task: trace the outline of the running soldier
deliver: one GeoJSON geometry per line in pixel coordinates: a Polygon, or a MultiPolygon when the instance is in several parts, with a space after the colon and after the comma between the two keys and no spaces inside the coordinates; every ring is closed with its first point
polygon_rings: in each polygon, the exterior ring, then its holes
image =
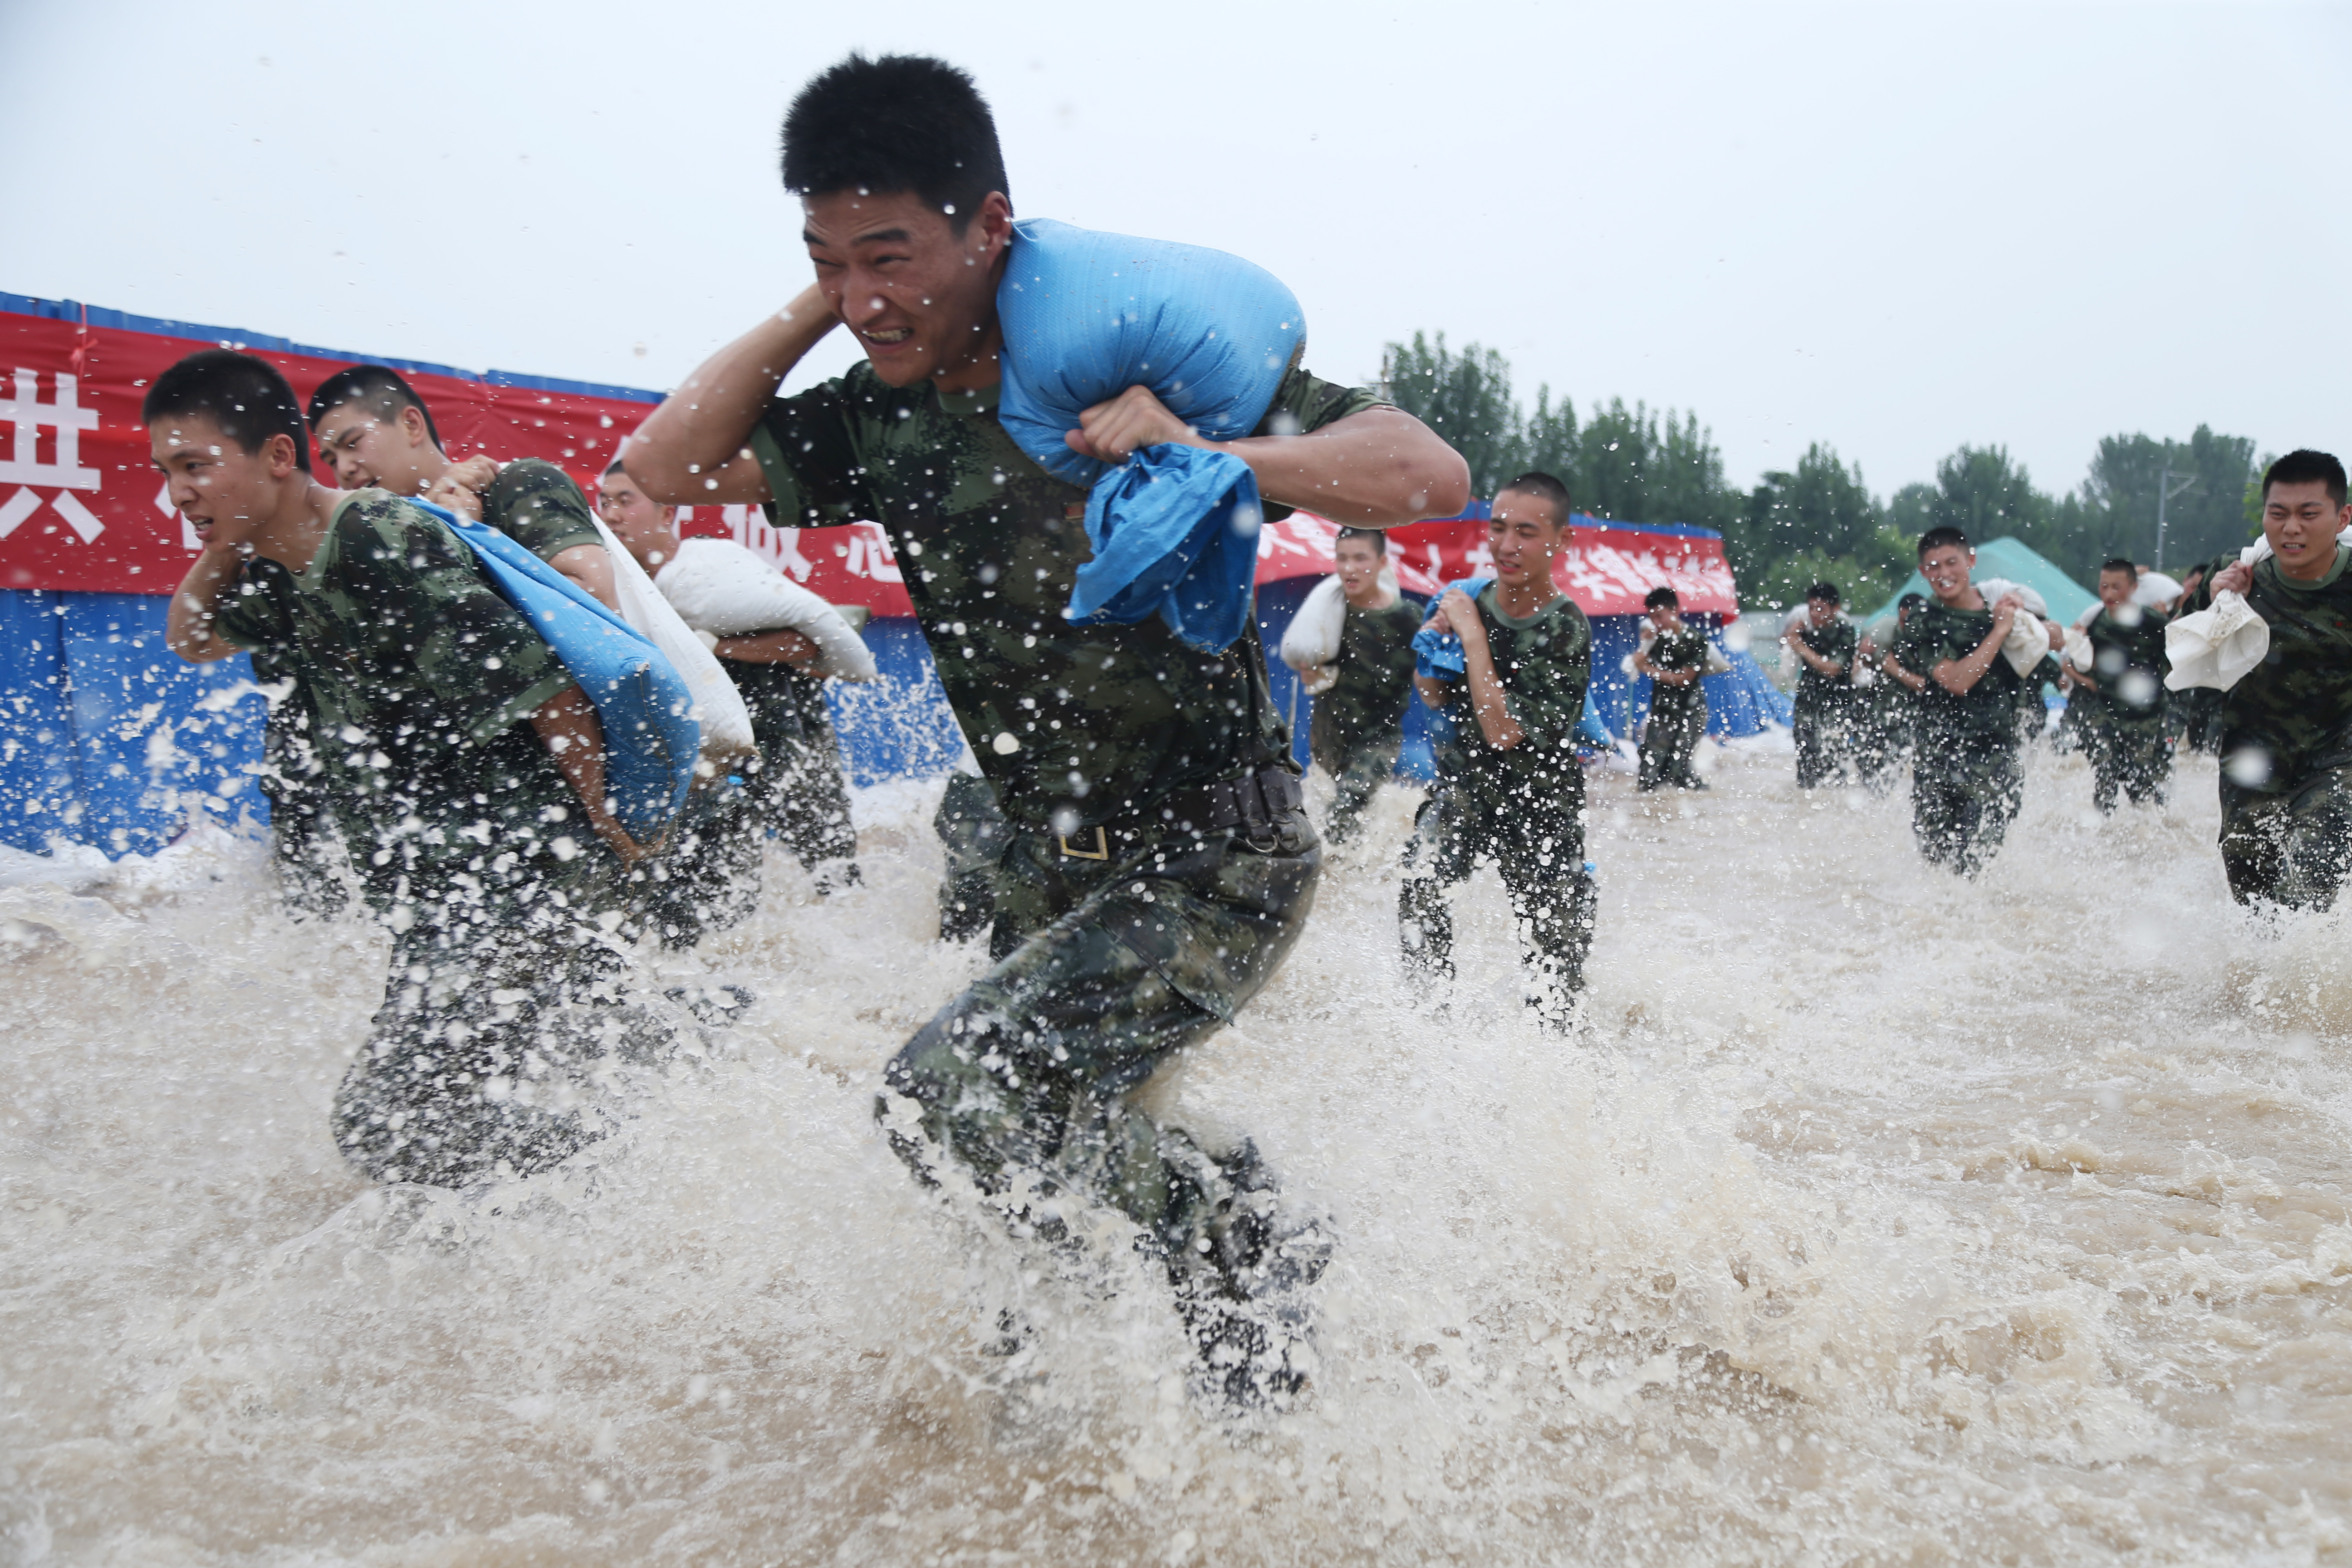
{"type": "Polygon", "coordinates": [[[1960,530],[1946,527],[1929,530],[1918,542],[1919,566],[1936,597],[1907,618],[1884,667],[1916,698],[1912,825],[1921,853],[1931,862],[1973,877],[1998,850],[2021,802],[2016,697],[2021,681],[2000,650],[2024,602],[2013,593],[1990,607],[1970,581],[1976,553],[1960,530]]]}
{"type": "Polygon", "coordinates": [[[1654,638],[1633,656],[1635,668],[1652,680],[1650,709],[1641,744],[1637,788],[1645,792],[1664,785],[1700,791],[1708,787],[1693,767],[1697,746],[1705,736],[1707,710],[1702,682],[1706,669],[1708,644],[1704,633],[1684,623],[1675,590],[1662,586],[1652,589],[1644,598],[1645,613],[1656,633],[1654,638]]]}
{"type": "MultiPolygon", "coordinates": [[[[1913,752],[1916,695],[1913,687],[1886,674],[1885,663],[1892,645],[1911,616],[1927,605],[1925,595],[1907,592],[1899,597],[1889,647],[1882,648],[1866,637],[1857,648],[1857,660],[1874,675],[1866,700],[1858,700],[1860,737],[1856,748],[1857,763],[1864,783],[1876,792],[1890,788],[1913,752]]],[[[1874,634],[1885,626],[1883,622],[1873,627],[1874,634]]]]}
{"type": "Polygon", "coordinates": [[[1416,675],[1416,686],[1424,705],[1449,714],[1457,741],[1455,765],[1444,773],[1418,814],[1399,897],[1400,933],[1407,971],[1433,979],[1453,976],[1453,925],[1446,890],[1468,879],[1482,858],[1497,863],[1539,986],[1530,1003],[1549,1024],[1568,1022],[1592,938],[1596,898],[1585,860],[1583,824],[1584,779],[1574,749],[1591,671],[1591,629],[1583,611],[1555,586],[1552,565],[1568,542],[1569,490],[1551,475],[1530,472],[1496,494],[1488,525],[1495,579],[1474,600],[1457,584],[1432,610],[1430,627],[1459,637],[1465,668],[1462,679],[1416,675]]]}
{"type": "Polygon", "coordinates": [[[263,648],[296,678],[316,720],[319,795],[332,812],[354,880],[392,936],[392,966],[370,1037],[334,1099],[334,1134],[346,1157],[375,1179],[457,1186],[548,1168],[597,1134],[572,1103],[605,1058],[653,1050],[660,1033],[620,997],[626,965],[604,938],[624,918],[626,866],[643,856],[605,800],[604,740],[597,711],[533,626],[494,589],[468,546],[432,512],[378,489],[341,493],[313,479],[300,405],[276,368],[248,355],[215,349],[179,361],[148,389],[142,414],[173,500],[204,543],[168,610],[168,644],[192,664],[263,648]]]}
{"type": "Polygon", "coordinates": [[[2135,805],[2162,805],[2172,767],[2167,695],[2162,680],[2169,667],[2165,652],[2165,618],[2134,602],[2139,574],[2135,563],[2117,557],[2103,563],[2098,579],[2099,612],[2084,628],[2092,652],[2092,668],[2069,668],[2078,689],[2074,701],[2083,709],[2081,737],[2095,772],[2094,803],[2101,812],[2112,815],[2122,794],[2135,805]]]}
{"type": "Polygon", "coordinates": [[[1801,667],[1792,705],[1797,784],[1811,789],[1832,779],[1842,771],[1844,758],[1858,752],[1854,670],[1858,642],[1857,629],[1841,615],[1842,595],[1834,584],[1817,581],[1807,592],[1807,616],[1783,632],[1784,643],[1801,667]]]}
{"type": "MultiPolygon", "coordinates": [[[[1271,1177],[1249,1143],[1215,1152],[1130,1104],[1130,1094],[1175,1054],[1211,1037],[1265,985],[1296,941],[1312,903],[1321,862],[1254,626],[1222,654],[1188,648],[1162,623],[1076,624],[1064,616],[1087,546],[1084,489],[1055,479],[1028,458],[1000,425],[997,296],[1013,213],[992,116],[967,74],[934,58],[849,57],[804,88],[784,120],[783,184],[800,197],[816,284],[708,362],[642,426],[624,453],[628,471],[658,502],[771,502],[779,524],[878,520],[889,530],[945,692],[1015,835],[996,873],[997,964],[926,1025],[887,1067],[877,1114],[906,1160],[927,1178],[956,1166],[1025,1234],[1063,1235],[1062,1205],[1092,1199],[1128,1215],[1168,1268],[1215,1392],[1235,1400],[1284,1395],[1301,1382],[1275,1342],[1285,1332],[1269,1301],[1312,1279],[1328,1241],[1312,1228],[1277,1220],[1271,1177]],[[779,381],[831,331],[845,322],[867,358],[839,378],[781,397],[779,381]]],[[[1458,510],[1467,499],[1466,466],[1423,425],[1369,394],[1291,370],[1257,436],[1206,443],[1140,386],[1086,411],[1073,447],[1111,463],[1156,442],[1214,447],[1249,463],[1275,517],[1299,504],[1347,523],[1381,527],[1458,510]]]]}
{"type": "Polygon", "coordinates": [[[1378,529],[1342,528],[1335,544],[1335,561],[1348,607],[1334,684],[1314,699],[1309,735],[1311,758],[1334,780],[1334,797],[1326,830],[1332,845],[1344,844],[1357,833],[1361,814],[1381,784],[1392,776],[1402,747],[1403,711],[1412,692],[1414,660],[1412,640],[1423,622],[1420,608],[1381,580],[1386,559],[1386,535],[1378,529]]]}
{"type": "Polygon", "coordinates": [[[2225,591],[2239,593],[2270,627],[2266,658],[2223,695],[2221,850],[2233,896],[2242,904],[2264,903],[2299,910],[2326,910],[2352,871],[2352,549],[2337,540],[2352,524],[2345,468],[2333,455],[2306,449],[2292,452],[2273,462],[2264,476],[2263,525],[2271,553],[2251,566],[2235,562],[2209,578],[2197,597],[2225,591]]]}

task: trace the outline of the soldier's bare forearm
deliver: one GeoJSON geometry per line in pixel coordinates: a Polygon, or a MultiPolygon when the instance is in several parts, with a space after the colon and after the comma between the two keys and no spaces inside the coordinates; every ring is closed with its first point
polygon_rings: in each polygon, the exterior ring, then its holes
{"type": "Polygon", "coordinates": [[[1378,408],[1349,416],[1315,431],[1297,436],[1250,437],[1213,445],[1241,458],[1253,470],[1265,498],[1352,525],[1384,527],[1459,513],[1470,498],[1466,462],[1418,419],[1397,409],[1378,408]]]}
{"type": "Polygon", "coordinates": [[[215,633],[213,623],[220,603],[237,571],[242,557],[234,547],[217,543],[205,548],[184,574],[167,608],[166,645],[186,663],[215,662],[231,657],[240,650],[215,633]]]}
{"type": "Polygon", "coordinates": [[[650,498],[664,504],[705,504],[762,501],[771,499],[764,477],[745,444],[784,377],[839,322],[814,284],[783,308],[709,358],[637,427],[622,452],[625,470],[650,498]]]}
{"type": "Polygon", "coordinates": [[[625,863],[634,863],[649,852],[634,841],[614,816],[607,799],[605,753],[600,718],[584,692],[576,685],[566,688],[532,714],[531,724],[575,794],[592,827],[625,863]]]}
{"type": "Polygon", "coordinates": [[[1517,746],[1524,738],[1524,731],[1509,710],[1506,694],[1492,661],[1490,652],[1482,637],[1475,644],[1465,638],[1465,672],[1475,714],[1483,735],[1488,744],[1501,751],[1517,746]]]}

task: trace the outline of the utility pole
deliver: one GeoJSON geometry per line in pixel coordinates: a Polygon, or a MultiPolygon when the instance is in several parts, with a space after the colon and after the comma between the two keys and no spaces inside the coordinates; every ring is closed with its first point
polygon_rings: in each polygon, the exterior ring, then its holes
{"type": "Polygon", "coordinates": [[[2158,512],[2154,563],[2154,569],[2160,572],[2164,566],[2164,549],[2168,500],[2194,487],[2198,481],[2193,473],[2184,477],[2177,488],[2172,483],[2173,477],[2168,455],[2160,476],[2158,493],[2158,512]]]}

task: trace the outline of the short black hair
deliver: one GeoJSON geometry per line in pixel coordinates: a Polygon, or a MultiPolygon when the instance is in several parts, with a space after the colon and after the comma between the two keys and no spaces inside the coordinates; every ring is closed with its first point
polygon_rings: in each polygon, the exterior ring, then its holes
{"type": "Polygon", "coordinates": [[[1808,588],[1805,597],[1808,602],[1821,601],[1834,605],[1842,605],[1842,595],[1836,585],[1825,581],[1817,581],[1808,588]]]}
{"type": "Polygon", "coordinates": [[[1900,595],[1896,603],[1896,609],[1899,616],[1905,611],[1924,607],[1927,602],[1926,595],[1913,591],[1900,595]]]}
{"type": "Polygon", "coordinates": [[[1572,501],[1568,486],[1557,477],[1542,471],[1529,471],[1501,487],[1501,490],[1516,491],[1545,500],[1553,511],[1556,527],[1567,528],[1572,510],[1572,501]]]}
{"type": "Polygon", "coordinates": [[[1947,546],[1955,546],[1965,551],[1972,550],[1969,541],[1961,530],[1949,526],[1939,526],[1927,531],[1918,539],[1917,554],[1921,560],[1931,551],[1947,546]]]}
{"type": "Polygon", "coordinates": [[[442,444],[429,407],[398,373],[383,365],[362,364],[350,366],[330,377],[314,391],[308,406],[308,420],[313,431],[328,413],[348,403],[364,403],[383,422],[396,423],[404,407],[417,408],[425,421],[428,436],[437,449],[442,444]]]}
{"type": "Polygon", "coordinates": [[[1343,526],[1339,531],[1334,541],[1335,550],[1338,543],[1352,540],[1364,540],[1373,543],[1376,552],[1384,556],[1387,552],[1387,539],[1385,530],[1350,527],[1343,526]]]}
{"type": "Polygon", "coordinates": [[[2347,498],[2347,470],[2341,461],[2330,454],[2308,448],[2293,451],[2273,461],[2265,471],[2263,481],[2264,500],[2273,484],[2323,483],[2332,502],[2341,508],[2347,498]]]}
{"type": "Polygon", "coordinates": [[[2137,583],[2140,571],[2134,562],[2126,558],[2116,557],[2104,561],[2099,569],[2101,575],[2110,572],[2123,573],[2130,576],[2137,583]]]}
{"type": "Polygon", "coordinates": [[[1643,602],[1645,609],[1654,609],[1662,607],[1679,609],[1679,598],[1675,590],[1662,585],[1652,589],[1646,595],[1643,602]]]}
{"type": "Polygon", "coordinates": [[[297,395],[278,368],[254,355],[226,349],[210,349],[182,358],[159,375],[144,395],[142,419],[147,426],[172,416],[202,416],[210,418],[231,441],[247,454],[257,453],[271,437],[283,434],[293,441],[298,467],[305,473],[311,472],[310,444],[297,395]]]}
{"type": "Polygon", "coordinates": [[[961,233],[991,191],[1011,195],[992,110],[969,73],[937,58],[890,54],[872,60],[855,51],[809,81],[790,105],[782,126],[782,184],[794,195],[823,195],[851,189],[879,194],[911,191],[946,216],[955,232],[961,233]]]}
{"type": "Polygon", "coordinates": [[[623,472],[625,478],[625,460],[616,456],[599,475],[600,479],[608,478],[615,472],[623,472]]]}

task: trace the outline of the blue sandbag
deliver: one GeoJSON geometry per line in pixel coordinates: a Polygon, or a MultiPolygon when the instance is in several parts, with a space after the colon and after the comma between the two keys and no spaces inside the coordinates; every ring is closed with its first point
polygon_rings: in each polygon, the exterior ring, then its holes
{"type": "Polygon", "coordinates": [[[1303,311],[1280,280],[1244,259],[1205,248],[1099,233],[1045,219],[1017,223],[997,306],[1004,341],[999,421],[1016,444],[1051,474],[1092,489],[1086,521],[1094,558],[1080,568],[1068,615],[1073,621],[1133,623],[1157,614],[1188,644],[1215,652],[1229,646],[1248,622],[1260,502],[1255,479],[1238,458],[1169,443],[1140,448],[1124,464],[1110,466],[1070,449],[1065,438],[1084,410],[1139,384],[1208,440],[1238,439],[1258,427],[1304,341],[1303,311]],[[1234,571],[1241,555],[1252,562],[1248,574],[1234,571]]]}
{"type": "MultiPolygon", "coordinates": [[[[1463,677],[1467,671],[1459,635],[1450,631],[1441,632],[1428,624],[1446,593],[1458,586],[1474,601],[1495,579],[1482,576],[1447,584],[1426,602],[1423,626],[1415,633],[1411,644],[1415,656],[1415,672],[1418,677],[1433,679],[1463,677]]],[[[1433,743],[1451,743],[1456,737],[1455,724],[1449,708],[1430,709],[1425,721],[1433,743]]]]}
{"type": "Polygon", "coordinates": [[[597,710],[606,748],[605,785],[615,816],[635,841],[649,846],[667,832],[686,801],[700,747],[700,725],[691,715],[693,695],[675,668],[653,643],[576,584],[507,535],[422,500],[415,503],[446,521],[474,553],[494,585],[555,653],[597,710]]]}

